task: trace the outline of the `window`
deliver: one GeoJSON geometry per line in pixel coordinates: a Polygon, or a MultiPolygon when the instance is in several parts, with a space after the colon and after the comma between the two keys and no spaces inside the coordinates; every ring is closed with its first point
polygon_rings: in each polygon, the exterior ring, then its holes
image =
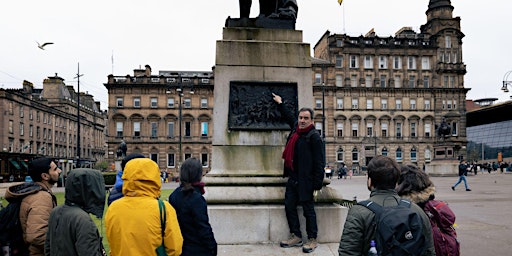
{"type": "Polygon", "coordinates": [[[388,109],[388,104],[387,99],[381,99],[381,109],[384,110],[388,109]]]}
{"type": "Polygon", "coordinates": [[[117,107],[123,107],[123,98],[119,97],[117,99],[116,97],[116,101],[117,107]]]}
{"type": "Polygon", "coordinates": [[[369,110],[373,109],[373,99],[367,99],[366,102],[366,108],[369,110]]]}
{"type": "Polygon", "coordinates": [[[184,101],[184,107],[187,108],[191,108],[191,99],[189,98],[185,98],[184,101]]]}
{"type": "Polygon", "coordinates": [[[387,65],[388,67],[387,62],[387,58],[384,56],[379,56],[379,68],[382,69],[386,69],[388,68],[387,65]]]}
{"type": "Polygon", "coordinates": [[[190,153],[186,153],[185,152],[184,157],[185,160],[192,157],[192,154],[190,153]]]}
{"type": "Polygon", "coordinates": [[[207,137],[208,135],[208,122],[201,122],[201,136],[203,137],[207,137]]]}
{"type": "Polygon", "coordinates": [[[11,134],[13,134],[13,121],[11,120],[9,120],[8,125],[8,132],[11,134]]]}
{"type": "Polygon", "coordinates": [[[185,135],[183,136],[190,137],[191,135],[191,123],[190,121],[186,121],[185,124],[185,135]]]}
{"type": "Polygon", "coordinates": [[[201,162],[203,167],[208,167],[208,153],[201,153],[201,162]]]}
{"type": "Polygon", "coordinates": [[[429,70],[430,68],[430,61],[429,57],[423,57],[421,58],[422,64],[422,70],[429,70]]]}
{"type": "Polygon", "coordinates": [[[322,100],[320,99],[315,99],[315,108],[318,109],[322,109],[322,100]]]}
{"type": "Polygon", "coordinates": [[[417,124],[415,122],[411,122],[413,123],[410,123],[410,133],[411,137],[415,138],[416,136],[417,138],[417,124]]]}
{"type": "Polygon", "coordinates": [[[449,84],[450,88],[455,88],[455,76],[451,76],[449,77],[450,79],[449,84]]]}
{"type": "Polygon", "coordinates": [[[424,102],[424,106],[425,110],[430,110],[431,108],[430,100],[425,100],[424,102]]]}
{"type": "Polygon", "coordinates": [[[336,154],[337,160],[337,162],[343,162],[344,160],[343,153],[343,149],[341,147],[337,150],[336,154]]]}
{"type": "Polygon", "coordinates": [[[356,122],[352,123],[352,137],[358,137],[358,123],[354,123],[356,122]]]}
{"type": "Polygon", "coordinates": [[[351,86],[352,87],[357,87],[358,85],[357,79],[357,75],[351,75],[351,80],[350,78],[351,86]]]}
{"type": "Polygon", "coordinates": [[[413,88],[417,87],[415,85],[415,77],[414,75],[410,75],[409,78],[409,88],[413,88]]]}
{"type": "Polygon", "coordinates": [[[315,122],[315,129],[319,131],[318,132],[321,134],[319,135],[323,135],[323,131],[322,127],[323,127],[321,122],[315,122]]]}
{"type": "Polygon", "coordinates": [[[381,136],[384,137],[388,137],[388,123],[382,123],[381,126],[381,136]]]}
{"type": "Polygon", "coordinates": [[[403,159],[402,154],[402,149],[399,147],[396,151],[396,161],[398,162],[402,162],[403,159]]]}
{"type": "Polygon", "coordinates": [[[452,100],[447,100],[447,109],[452,109],[452,100]]]}
{"type": "Polygon", "coordinates": [[[368,123],[367,126],[367,134],[365,134],[369,137],[373,136],[374,135],[373,128],[373,123],[368,123]]]}
{"type": "Polygon", "coordinates": [[[408,69],[412,70],[416,69],[416,61],[415,57],[412,56],[408,56],[408,69]]]}
{"type": "Polygon", "coordinates": [[[352,109],[358,109],[358,99],[354,98],[356,99],[352,99],[352,109]]]}
{"type": "Polygon", "coordinates": [[[24,123],[20,123],[20,127],[19,125],[20,131],[19,132],[20,136],[23,136],[24,134],[24,123]]]}
{"type": "Polygon", "coordinates": [[[366,87],[373,87],[373,80],[371,75],[366,75],[365,78],[365,83],[366,87]]]}
{"type": "Polygon", "coordinates": [[[150,105],[151,103],[150,107],[153,108],[157,108],[158,106],[157,98],[156,97],[152,97],[150,100],[150,105]]]}
{"type": "Polygon", "coordinates": [[[386,147],[384,147],[381,152],[381,155],[384,156],[388,156],[388,151],[386,147]]]}
{"type": "Polygon", "coordinates": [[[315,84],[321,84],[322,82],[322,75],[319,73],[315,73],[315,84]]]}
{"type": "Polygon", "coordinates": [[[25,107],[21,106],[19,108],[20,113],[19,111],[20,118],[23,118],[24,116],[24,108],[25,107]]]}
{"type": "Polygon", "coordinates": [[[398,138],[402,138],[402,123],[396,123],[396,137],[398,138]]]}
{"type": "Polygon", "coordinates": [[[342,68],[343,66],[343,56],[339,55],[336,55],[335,58],[335,67],[338,68],[342,68]]]}
{"type": "Polygon", "coordinates": [[[123,122],[116,122],[116,137],[122,137],[123,135],[123,122]]]}
{"type": "Polygon", "coordinates": [[[175,103],[174,98],[168,98],[167,101],[167,107],[169,108],[173,108],[175,107],[175,103]]]}
{"type": "Polygon", "coordinates": [[[416,100],[414,99],[410,99],[410,109],[412,110],[416,110],[416,100]]]}
{"type": "Polygon", "coordinates": [[[401,110],[402,108],[402,103],[401,99],[396,99],[395,102],[395,106],[397,107],[394,107],[398,110],[401,110]]]}
{"type": "Polygon", "coordinates": [[[38,110],[36,113],[36,121],[39,122],[40,122],[40,113],[38,110]]]}
{"type": "Polygon", "coordinates": [[[456,99],[455,101],[454,99],[453,104],[453,109],[457,109],[456,99]]]}
{"type": "Polygon", "coordinates": [[[456,136],[458,135],[457,130],[457,122],[453,121],[451,127],[452,136],[456,136]]]}
{"type": "Polygon", "coordinates": [[[171,153],[167,154],[167,167],[175,167],[175,155],[174,153],[171,153]]]}
{"type": "Polygon", "coordinates": [[[29,137],[33,137],[33,125],[29,125],[29,137]]]}
{"type": "Polygon", "coordinates": [[[397,88],[401,88],[402,86],[402,81],[400,76],[399,75],[395,75],[394,78],[394,87],[397,88]]]}
{"type": "Polygon", "coordinates": [[[373,60],[372,56],[366,55],[364,57],[364,68],[367,69],[372,69],[373,67],[373,60]]]}
{"type": "Polygon", "coordinates": [[[353,148],[352,153],[352,162],[355,163],[359,162],[359,153],[357,149],[358,148],[353,148]]]}
{"type": "Polygon", "coordinates": [[[417,152],[416,148],[413,147],[411,150],[410,155],[412,163],[413,162],[417,162],[417,152]]]}
{"type": "Polygon", "coordinates": [[[381,75],[380,78],[380,86],[381,88],[385,88],[386,86],[386,75],[381,75]]]}
{"type": "Polygon", "coordinates": [[[30,108],[29,111],[29,120],[33,120],[33,112],[30,108]]]}
{"type": "Polygon", "coordinates": [[[142,123],[138,122],[134,122],[133,125],[133,129],[134,133],[133,136],[136,137],[140,137],[141,133],[140,134],[141,129],[140,124],[142,123]]]}
{"type": "Polygon", "coordinates": [[[394,56],[393,59],[393,69],[401,69],[402,67],[401,61],[401,57],[397,56],[394,56]]]}
{"type": "Polygon", "coordinates": [[[336,86],[338,87],[342,87],[343,85],[343,76],[341,75],[336,75],[336,86]]]}
{"type": "Polygon", "coordinates": [[[343,45],[344,45],[342,40],[336,40],[336,46],[339,47],[343,47],[343,45]]]}
{"type": "Polygon", "coordinates": [[[336,101],[336,108],[339,109],[343,109],[343,99],[341,98],[337,98],[336,101]]]}
{"type": "Polygon", "coordinates": [[[201,108],[208,108],[208,100],[206,98],[202,98],[201,101],[201,108]]]}
{"type": "Polygon", "coordinates": [[[425,137],[431,137],[431,124],[429,123],[425,123],[424,125],[425,137]]]}
{"type": "Polygon", "coordinates": [[[157,138],[158,136],[158,126],[157,122],[151,122],[151,138],[157,138]]]}
{"type": "Polygon", "coordinates": [[[337,136],[339,137],[343,137],[343,122],[337,122],[336,126],[337,132],[337,136]]]}
{"type": "Polygon", "coordinates": [[[158,163],[158,154],[156,153],[151,153],[150,155],[150,159],[155,162],[158,163]]]}
{"type": "Polygon", "coordinates": [[[429,148],[425,149],[425,160],[426,162],[430,162],[431,158],[431,152],[429,148]]]}
{"type": "Polygon", "coordinates": [[[167,125],[167,135],[169,138],[173,138],[174,136],[174,122],[168,122],[167,125]]]}
{"type": "Polygon", "coordinates": [[[350,55],[350,68],[358,68],[358,61],[357,56],[353,55],[350,55]]]}
{"type": "Polygon", "coordinates": [[[140,108],[140,99],[141,98],[137,97],[133,99],[133,104],[134,108],[140,108]]]}
{"type": "Polygon", "coordinates": [[[443,100],[442,103],[442,109],[446,109],[446,100],[443,100]]]}
{"type": "Polygon", "coordinates": [[[452,44],[451,43],[451,37],[448,35],[446,35],[445,38],[445,48],[451,48],[452,44]]]}
{"type": "Polygon", "coordinates": [[[424,88],[428,88],[430,87],[429,83],[430,85],[429,80],[430,80],[428,76],[424,76],[423,79],[423,86],[424,88]]]}

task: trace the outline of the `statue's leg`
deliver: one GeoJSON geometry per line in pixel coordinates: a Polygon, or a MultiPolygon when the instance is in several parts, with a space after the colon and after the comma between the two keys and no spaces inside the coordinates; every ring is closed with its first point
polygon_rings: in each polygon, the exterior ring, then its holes
{"type": "Polygon", "coordinates": [[[267,16],[265,17],[269,16],[274,13],[277,13],[278,5],[278,0],[259,0],[260,6],[260,15],[267,16]]]}
{"type": "Polygon", "coordinates": [[[239,0],[240,14],[240,18],[249,18],[251,6],[252,4],[252,0],[239,0]]]}

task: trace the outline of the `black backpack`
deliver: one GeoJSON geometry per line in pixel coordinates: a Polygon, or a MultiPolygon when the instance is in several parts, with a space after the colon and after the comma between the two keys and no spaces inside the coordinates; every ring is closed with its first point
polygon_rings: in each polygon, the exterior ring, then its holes
{"type": "Polygon", "coordinates": [[[11,256],[23,256],[28,255],[28,246],[24,243],[23,234],[19,217],[20,213],[20,208],[22,200],[25,196],[38,192],[41,188],[41,187],[32,183],[23,183],[15,186],[14,190],[24,195],[14,199],[9,200],[9,204],[0,211],[0,247],[2,250],[0,253],[3,256],[3,249],[9,250],[11,256]]]}
{"type": "Polygon", "coordinates": [[[391,206],[383,207],[372,201],[368,200],[357,203],[366,207],[376,214],[373,223],[375,227],[375,240],[377,247],[378,255],[421,255],[427,248],[426,238],[423,234],[423,223],[420,214],[411,209],[411,202],[400,198],[399,204],[395,206],[391,206]]]}

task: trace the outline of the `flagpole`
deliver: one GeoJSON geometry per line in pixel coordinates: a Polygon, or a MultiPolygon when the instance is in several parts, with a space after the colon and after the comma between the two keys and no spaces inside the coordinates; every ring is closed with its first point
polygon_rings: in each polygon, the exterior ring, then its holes
{"type": "Polygon", "coordinates": [[[346,5],[343,5],[342,8],[342,16],[343,22],[342,20],[343,30],[343,34],[346,34],[345,25],[345,8],[344,6],[346,5]]]}

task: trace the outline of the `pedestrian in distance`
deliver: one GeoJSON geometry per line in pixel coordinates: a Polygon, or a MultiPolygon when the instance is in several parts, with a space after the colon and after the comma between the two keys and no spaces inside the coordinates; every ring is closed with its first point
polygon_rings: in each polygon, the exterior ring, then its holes
{"type": "Polygon", "coordinates": [[[467,183],[467,179],[466,178],[468,170],[468,167],[465,160],[461,160],[459,165],[458,168],[458,172],[459,178],[457,182],[450,188],[454,191],[455,191],[456,186],[460,184],[462,182],[464,182],[464,184],[466,191],[471,191],[467,183]]]}
{"type": "Polygon", "coordinates": [[[280,246],[285,248],[302,246],[303,253],[309,253],[314,251],[318,245],[317,240],[318,229],[317,224],[317,219],[314,207],[314,191],[320,190],[323,184],[325,160],[324,149],[324,145],[319,133],[314,127],[312,118],[314,113],[312,109],[308,108],[299,109],[298,118],[283,104],[283,99],[278,95],[272,94],[279,110],[285,122],[289,125],[292,130],[289,136],[282,156],[284,160],[284,166],[283,177],[288,177],[285,193],[285,211],[289,228],[291,234],[289,239],[280,242],[280,246]],[[300,204],[303,208],[303,212],[306,222],[307,242],[303,244],[302,236],[297,208],[300,204]]]}
{"type": "Polygon", "coordinates": [[[89,214],[92,214],[101,219],[103,215],[105,203],[105,185],[103,176],[98,170],[87,168],[73,169],[69,174],[65,186],[65,201],[64,205],[59,206],[52,210],[49,221],[45,245],[45,256],[76,256],[80,255],[101,256],[105,253],[102,243],[102,239],[95,224],[89,214]]]}
{"type": "Polygon", "coordinates": [[[201,162],[195,158],[189,158],[183,162],[180,168],[180,186],[174,190],[169,197],[169,201],[176,211],[178,220],[183,238],[182,256],[213,256],[217,255],[217,244],[209,220],[206,201],[203,195],[205,192],[204,187],[205,183],[201,182],[203,174],[203,170],[201,162]]]}
{"type": "MultiPolygon", "coordinates": [[[[355,204],[349,210],[344,226],[338,250],[340,256],[353,255],[368,255],[373,240],[376,241],[377,233],[376,223],[373,222],[376,220],[376,214],[366,206],[359,204],[355,204]]],[[[370,198],[365,202],[370,202],[381,206],[385,208],[398,206],[402,201],[395,189],[397,185],[400,174],[400,168],[396,161],[389,157],[380,155],[373,158],[368,164],[367,187],[370,192],[370,198]]],[[[409,202],[409,208],[420,217],[421,235],[414,239],[422,239],[424,242],[423,246],[424,250],[418,255],[435,255],[435,251],[429,219],[418,205],[409,202]]],[[[383,247],[383,244],[376,245],[383,247]]]]}
{"type": "Polygon", "coordinates": [[[28,173],[34,183],[26,183],[9,187],[6,192],[5,198],[9,201],[22,197],[19,216],[23,233],[23,237],[29,251],[29,255],[40,256],[44,255],[44,248],[47,230],[48,230],[48,222],[52,209],[57,206],[57,200],[51,189],[57,182],[61,171],[56,164],[51,158],[44,157],[32,160],[29,165],[28,173]]]}
{"type": "Polygon", "coordinates": [[[163,249],[168,256],[177,256],[181,254],[182,250],[183,241],[175,210],[167,201],[160,200],[161,186],[160,171],[157,164],[153,160],[146,158],[137,158],[127,162],[122,176],[123,182],[122,191],[124,196],[120,199],[116,200],[108,207],[105,219],[106,232],[111,251],[110,256],[126,256],[155,255],[155,251],[160,251],[163,249]]]}

